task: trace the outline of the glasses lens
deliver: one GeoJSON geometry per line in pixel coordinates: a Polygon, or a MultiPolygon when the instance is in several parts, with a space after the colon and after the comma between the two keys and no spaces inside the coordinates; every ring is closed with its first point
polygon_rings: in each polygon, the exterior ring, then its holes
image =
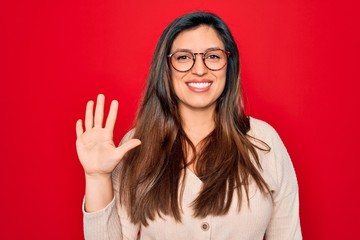
{"type": "Polygon", "coordinates": [[[175,53],[171,56],[171,63],[174,68],[179,71],[188,71],[192,67],[194,62],[193,57],[193,55],[189,52],[184,52],[180,51],[175,53]]]}
{"type": "Polygon", "coordinates": [[[211,70],[219,70],[225,66],[227,62],[227,55],[225,51],[219,50],[213,50],[206,52],[204,56],[204,62],[207,67],[211,70]]]}

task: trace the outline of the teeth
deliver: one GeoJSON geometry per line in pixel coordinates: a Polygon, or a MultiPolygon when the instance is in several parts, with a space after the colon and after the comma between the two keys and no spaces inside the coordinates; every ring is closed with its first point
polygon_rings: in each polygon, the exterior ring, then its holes
{"type": "Polygon", "coordinates": [[[188,83],[187,83],[190,87],[197,88],[206,88],[210,86],[212,84],[209,82],[200,82],[198,83],[192,82],[188,83]]]}

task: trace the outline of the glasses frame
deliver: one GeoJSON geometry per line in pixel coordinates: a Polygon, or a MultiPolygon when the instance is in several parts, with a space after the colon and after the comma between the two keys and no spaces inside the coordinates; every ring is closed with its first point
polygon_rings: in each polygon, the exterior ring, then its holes
{"type": "Polygon", "coordinates": [[[222,69],[227,65],[229,56],[231,55],[231,52],[218,48],[212,48],[210,49],[209,49],[204,52],[195,52],[195,53],[189,50],[179,50],[169,54],[170,55],[167,55],[169,61],[171,65],[176,71],[181,72],[187,72],[191,70],[195,64],[196,60],[196,55],[202,55],[201,59],[206,67],[208,69],[212,71],[218,71],[222,69]],[[205,54],[211,51],[216,51],[219,50],[226,54],[226,63],[221,68],[217,69],[213,69],[209,68],[205,62],[205,54]],[[192,59],[193,61],[192,65],[189,69],[185,71],[181,71],[174,67],[174,66],[171,60],[172,56],[179,52],[186,52],[190,53],[193,57],[192,59]]]}

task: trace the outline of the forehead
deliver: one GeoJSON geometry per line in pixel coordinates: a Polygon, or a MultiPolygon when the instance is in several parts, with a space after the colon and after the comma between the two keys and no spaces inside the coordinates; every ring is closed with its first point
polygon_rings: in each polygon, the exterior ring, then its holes
{"type": "Polygon", "coordinates": [[[203,51],[210,48],[219,48],[224,49],[224,43],[215,29],[209,26],[201,26],[196,28],[183,31],[174,39],[172,46],[171,51],[175,51],[179,49],[185,49],[193,51],[203,51]]]}

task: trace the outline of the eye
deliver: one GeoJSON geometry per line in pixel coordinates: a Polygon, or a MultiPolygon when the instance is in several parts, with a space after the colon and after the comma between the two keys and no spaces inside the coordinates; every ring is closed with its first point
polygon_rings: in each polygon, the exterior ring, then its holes
{"type": "Polygon", "coordinates": [[[173,60],[181,63],[182,62],[186,62],[193,61],[193,57],[191,53],[187,52],[178,52],[176,53],[172,56],[172,58],[173,60]]]}
{"type": "Polygon", "coordinates": [[[180,55],[176,57],[176,60],[183,60],[190,59],[190,57],[186,55],[180,55]]]}
{"type": "Polygon", "coordinates": [[[206,59],[207,58],[210,59],[220,59],[220,56],[215,54],[210,54],[212,55],[207,55],[206,59]]]}
{"type": "Polygon", "coordinates": [[[207,61],[215,62],[218,61],[222,59],[221,50],[220,52],[216,51],[212,51],[207,53],[206,52],[205,59],[207,61]]]}

